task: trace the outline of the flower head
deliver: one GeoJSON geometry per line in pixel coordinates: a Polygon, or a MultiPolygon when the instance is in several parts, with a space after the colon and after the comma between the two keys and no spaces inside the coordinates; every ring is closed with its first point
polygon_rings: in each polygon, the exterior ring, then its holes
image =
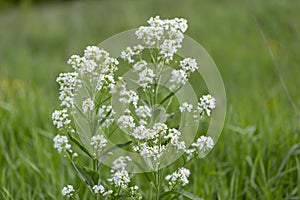
{"type": "Polygon", "coordinates": [[[216,104],[216,101],[214,97],[209,94],[208,95],[204,95],[201,97],[197,107],[198,111],[201,114],[199,115],[203,115],[205,113],[209,116],[211,115],[211,111],[215,108],[216,104]]]}
{"type": "Polygon", "coordinates": [[[180,168],[176,171],[170,175],[167,175],[165,179],[167,180],[170,187],[172,187],[178,184],[182,186],[184,186],[189,183],[188,177],[190,176],[190,170],[182,167],[183,168],[180,168]]]}
{"type": "Polygon", "coordinates": [[[63,188],[61,192],[63,196],[69,197],[73,196],[75,191],[72,185],[68,185],[64,187],[63,188]]]}
{"type": "Polygon", "coordinates": [[[52,115],[53,124],[59,129],[63,128],[65,125],[69,125],[71,122],[72,121],[68,118],[69,116],[67,109],[63,109],[61,110],[55,110],[52,115]]]}

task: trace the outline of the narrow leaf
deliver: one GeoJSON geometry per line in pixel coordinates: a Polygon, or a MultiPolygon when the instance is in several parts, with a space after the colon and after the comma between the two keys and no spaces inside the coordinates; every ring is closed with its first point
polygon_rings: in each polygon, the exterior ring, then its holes
{"type": "Polygon", "coordinates": [[[188,198],[192,200],[205,200],[185,190],[181,189],[177,189],[173,191],[177,192],[176,193],[188,198]]]}
{"type": "Polygon", "coordinates": [[[92,153],[91,155],[90,152],[83,146],[79,140],[72,136],[71,135],[69,132],[68,135],[71,141],[75,143],[79,148],[91,158],[93,159],[92,153]]]}

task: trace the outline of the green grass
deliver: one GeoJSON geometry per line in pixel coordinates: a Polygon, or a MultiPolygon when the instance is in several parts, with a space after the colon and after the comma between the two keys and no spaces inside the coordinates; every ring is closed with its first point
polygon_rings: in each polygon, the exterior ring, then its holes
{"type": "MultiPolygon", "coordinates": [[[[57,133],[51,122],[51,113],[58,105],[58,87],[54,81],[59,72],[69,70],[66,61],[70,55],[82,52],[85,46],[98,43],[119,32],[142,25],[150,16],[159,15],[170,18],[175,16],[184,17],[189,20],[189,28],[187,34],[195,39],[206,48],[217,64],[222,75],[227,92],[227,117],[223,133],[212,153],[204,159],[195,162],[191,165],[192,177],[191,183],[185,189],[206,199],[300,199],[300,139],[299,123],[284,91],[258,27],[255,22],[255,18],[266,35],[292,99],[299,112],[300,105],[299,80],[300,69],[299,63],[300,3],[296,1],[274,1],[270,2],[252,1],[247,2],[222,0],[216,1],[135,1],[89,1],[85,3],[76,2],[65,4],[51,4],[0,10],[0,187],[0,199],[62,199],[60,192],[62,187],[69,183],[80,185],[70,166],[53,148],[52,138],[57,133]]],[[[80,193],[85,193],[82,187],[80,193]]]]}

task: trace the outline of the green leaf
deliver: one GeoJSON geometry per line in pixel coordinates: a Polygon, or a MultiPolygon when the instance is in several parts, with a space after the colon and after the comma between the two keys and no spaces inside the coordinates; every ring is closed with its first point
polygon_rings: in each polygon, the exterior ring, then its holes
{"type": "Polygon", "coordinates": [[[92,182],[93,184],[92,180],[93,181],[90,175],[83,169],[77,165],[72,161],[71,163],[77,174],[83,182],[87,184],[87,185],[92,187],[93,186],[92,182]]]}
{"type": "Polygon", "coordinates": [[[79,148],[91,158],[93,159],[92,153],[91,155],[90,152],[83,146],[79,140],[74,137],[69,133],[68,134],[68,135],[71,141],[75,143],[79,148]]]}
{"type": "Polygon", "coordinates": [[[101,121],[99,123],[100,126],[104,123],[108,116],[111,114],[112,110],[112,108],[105,116],[102,120],[101,118],[101,121]]]}
{"type": "Polygon", "coordinates": [[[161,199],[165,199],[165,197],[169,196],[167,195],[172,195],[173,193],[173,191],[171,190],[169,191],[167,191],[163,193],[158,197],[161,199]]]}
{"type": "Polygon", "coordinates": [[[89,173],[89,175],[93,181],[94,186],[95,185],[98,184],[99,174],[95,171],[84,166],[83,169],[88,175],[89,173]]]}
{"type": "Polygon", "coordinates": [[[103,163],[106,158],[107,158],[108,154],[116,149],[125,147],[131,144],[132,142],[133,141],[128,141],[128,142],[120,144],[118,144],[116,145],[111,147],[104,151],[100,157],[98,168],[99,169],[103,163]]]}
{"type": "Polygon", "coordinates": [[[192,200],[205,200],[185,190],[181,189],[177,189],[175,190],[174,191],[174,192],[188,198],[192,200]]]}

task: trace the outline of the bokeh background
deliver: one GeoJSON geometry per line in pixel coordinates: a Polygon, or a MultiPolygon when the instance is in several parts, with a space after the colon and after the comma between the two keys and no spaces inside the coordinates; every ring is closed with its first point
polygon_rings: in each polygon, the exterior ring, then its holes
{"type": "MultiPolygon", "coordinates": [[[[87,45],[96,45],[114,34],[145,24],[149,17],[159,15],[163,18],[184,17],[189,21],[189,28],[186,34],[198,41],[207,50],[218,66],[223,78],[227,92],[227,117],[222,135],[213,151],[204,159],[196,161],[190,166],[192,173],[191,182],[185,189],[206,199],[300,199],[300,119],[298,115],[300,108],[300,50],[300,2],[296,0],[284,1],[280,0],[268,1],[254,0],[250,1],[234,0],[188,0],[184,1],[162,0],[147,1],[139,0],[113,0],[91,1],[1,0],[0,5],[0,199],[62,199],[61,188],[68,183],[80,186],[79,180],[72,171],[70,166],[53,148],[52,138],[57,134],[51,122],[51,113],[58,105],[58,86],[55,81],[57,75],[61,72],[71,70],[65,61],[73,54],[81,54],[87,45]]],[[[79,188],[84,197],[85,190],[79,188]]]]}

